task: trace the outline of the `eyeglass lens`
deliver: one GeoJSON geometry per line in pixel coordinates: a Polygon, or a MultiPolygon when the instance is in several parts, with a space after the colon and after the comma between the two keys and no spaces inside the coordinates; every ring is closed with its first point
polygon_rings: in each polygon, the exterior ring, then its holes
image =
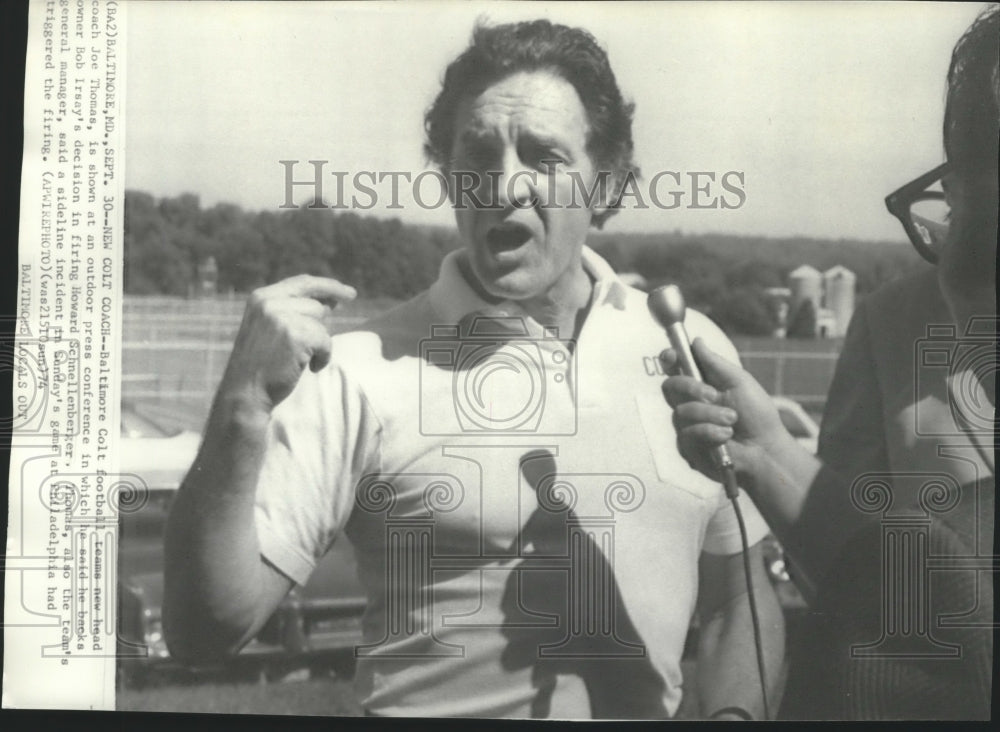
{"type": "Polygon", "coordinates": [[[914,228],[924,245],[929,249],[935,251],[940,251],[944,245],[947,237],[949,226],[949,207],[945,200],[934,198],[917,200],[910,204],[910,217],[914,228]]]}

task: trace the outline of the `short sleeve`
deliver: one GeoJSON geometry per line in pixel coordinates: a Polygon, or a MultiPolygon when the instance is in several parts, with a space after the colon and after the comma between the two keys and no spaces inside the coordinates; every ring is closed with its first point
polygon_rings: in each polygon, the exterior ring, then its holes
{"type": "MultiPolygon", "coordinates": [[[[718,506],[709,523],[703,545],[703,551],[711,554],[730,555],[741,552],[743,548],[738,520],[732,502],[721,490],[718,506]]],[[[747,532],[748,547],[755,545],[770,533],[770,529],[752,501],[741,488],[737,499],[747,532]]]]}
{"type": "MultiPolygon", "coordinates": [[[[743,548],[738,519],[731,501],[721,489],[718,493],[718,504],[708,524],[702,550],[710,554],[729,555],[739,553],[743,548]]],[[[692,337],[702,337],[710,349],[732,363],[740,364],[738,352],[727,336],[710,319],[698,312],[689,310],[684,322],[692,337]]],[[[770,533],[769,527],[747,494],[741,488],[737,499],[747,532],[748,547],[757,543],[770,533]]]]}
{"type": "Polygon", "coordinates": [[[337,365],[331,364],[316,374],[306,369],[292,393],[274,409],[268,428],[265,451],[256,493],[255,520],[261,555],[300,586],[306,583],[312,571],[346,524],[354,504],[354,488],[361,476],[377,468],[379,431],[377,420],[359,387],[337,365]]]}

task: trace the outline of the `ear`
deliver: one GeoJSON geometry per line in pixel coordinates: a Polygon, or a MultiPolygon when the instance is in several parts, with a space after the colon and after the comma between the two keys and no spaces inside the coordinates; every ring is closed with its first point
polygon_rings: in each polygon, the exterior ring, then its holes
{"type": "MultiPolygon", "coordinates": [[[[591,222],[594,227],[600,230],[609,217],[617,213],[617,209],[614,205],[621,197],[625,183],[625,176],[616,173],[606,172],[603,181],[603,186],[599,186],[590,205],[591,215],[591,222]]],[[[594,184],[598,185],[599,181],[594,184]]]]}

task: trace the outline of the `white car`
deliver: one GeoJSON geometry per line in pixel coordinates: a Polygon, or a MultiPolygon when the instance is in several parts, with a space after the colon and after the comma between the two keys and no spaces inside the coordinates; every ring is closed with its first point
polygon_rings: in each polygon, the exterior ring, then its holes
{"type": "Polygon", "coordinates": [[[785,427],[796,440],[813,454],[816,454],[818,446],[819,427],[809,414],[804,410],[800,404],[791,399],[779,396],[774,396],[773,401],[778,410],[780,419],[785,427]]]}

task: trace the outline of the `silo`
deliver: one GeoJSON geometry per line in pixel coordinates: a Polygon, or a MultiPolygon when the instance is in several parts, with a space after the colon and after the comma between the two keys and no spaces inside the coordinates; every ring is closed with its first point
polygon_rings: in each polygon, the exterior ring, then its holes
{"type": "Polygon", "coordinates": [[[791,311],[796,313],[801,303],[808,299],[812,301],[814,307],[817,313],[822,304],[823,275],[816,269],[808,265],[802,265],[791,272],[788,276],[791,293],[791,311]]]}
{"type": "Polygon", "coordinates": [[[823,278],[825,294],[825,305],[834,315],[836,323],[835,332],[830,333],[831,336],[840,337],[845,334],[854,310],[855,304],[856,275],[850,270],[845,267],[837,265],[823,273],[823,278]]]}

